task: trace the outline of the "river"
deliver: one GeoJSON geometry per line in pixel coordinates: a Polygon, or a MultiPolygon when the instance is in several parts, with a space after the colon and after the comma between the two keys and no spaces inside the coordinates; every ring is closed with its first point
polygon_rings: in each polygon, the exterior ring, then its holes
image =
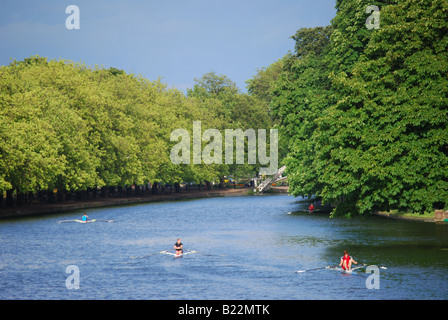
{"type": "Polygon", "coordinates": [[[310,215],[303,212],[307,205],[288,195],[263,195],[198,199],[194,200],[150,203],[117,207],[99,208],[48,215],[0,220],[0,299],[46,299],[53,300],[74,299],[223,300],[250,300],[393,299],[444,300],[448,298],[448,225],[397,220],[373,216],[366,219],[329,218],[322,214],[310,215]],[[299,273],[295,271],[337,265],[345,249],[359,262],[386,268],[376,269],[377,273],[361,271],[346,275],[336,270],[323,269],[299,273]],[[158,252],[171,249],[179,236],[186,250],[198,251],[178,258],[158,252]],[[57,223],[62,220],[79,219],[84,211],[92,219],[112,219],[116,222],[75,223],[57,223]]]}

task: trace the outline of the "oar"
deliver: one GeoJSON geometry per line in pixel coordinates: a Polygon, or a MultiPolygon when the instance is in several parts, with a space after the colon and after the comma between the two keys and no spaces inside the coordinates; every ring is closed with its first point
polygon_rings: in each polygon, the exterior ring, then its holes
{"type": "Polygon", "coordinates": [[[142,256],[130,256],[129,258],[133,259],[140,258],[144,258],[155,255],[160,254],[166,253],[168,251],[164,250],[166,251],[157,252],[159,253],[154,253],[142,256]]]}
{"type": "Polygon", "coordinates": [[[59,221],[56,223],[60,223],[73,222],[77,220],[61,220],[63,221],[59,221]]]}
{"type": "MultiPolygon", "coordinates": [[[[373,264],[367,264],[363,263],[359,265],[362,266],[367,266],[365,267],[370,266],[373,264]]],[[[383,266],[378,266],[378,268],[386,270],[384,269],[387,269],[387,267],[383,266]]]]}
{"type": "Polygon", "coordinates": [[[296,271],[296,273],[302,273],[312,271],[318,270],[331,268],[335,268],[337,266],[328,266],[324,267],[316,268],[311,269],[303,270],[296,271]]]}
{"type": "Polygon", "coordinates": [[[196,253],[208,256],[226,256],[224,255],[211,254],[207,253],[199,252],[194,250],[187,250],[187,251],[192,253],[196,253]]]}
{"type": "MultiPolygon", "coordinates": [[[[352,264],[351,268],[352,270],[355,269],[371,266],[372,266],[372,264],[360,263],[356,264],[352,264]]],[[[388,269],[384,266],[376,266],[380,269],[384,269],[382,270],[388,269]]]]}
{"type": "Polygon", "coordinates": [[[213,256],[210,254],[204,253],[193,250],[187,250],[188,252],[193,253],[204,254],[202,255],[213,256]]]}

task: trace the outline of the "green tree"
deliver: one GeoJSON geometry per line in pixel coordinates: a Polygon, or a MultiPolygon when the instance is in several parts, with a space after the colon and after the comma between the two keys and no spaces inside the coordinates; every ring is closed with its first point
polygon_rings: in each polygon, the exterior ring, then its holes
{"type": "Polygon", "coordinates": [[[430,211],[446,206],[447,178],[446,110],[447,26],[443,18],[447,10],[446,1],[378,1],[373,3],[366,1],[341,0],[336,2],[337,14],[329,28],[300,29],[293,37],[296,41],[295,54],[284,57],[283,71],[276,82],[271,105],[274,114],[281,122],[281,128],[289,143],[289,154],[286,160],[290,187],[294,195],[315,194],[337,205],[332,215],[350,215],[391,208],[410,209],[416,212],[430,211]],[[369,30],[366,26],[366,7],[375,4],[380,8],[380,29],[369,30]]]}
{"type": "MultiPolygon", "coordinates": [[[[236,84],[224,75],[217,75],[214,73],[209,73],[204,75],[201,79],[197,79],[194,88],[188,91],[188,97],[199,99],[207,108],[212,116],[219,119],[219,122],[206,122],[206,127],[221,130],[223,139],[225,135],[224,129],[240,129],[244,131],[248,129],[253,129],[256,133],[258,129],[266,129],[268,132],[274,126],[267,103],[255,95],[243,93],[237,88],[236,84]],[[211,123],[216,126],[210,126],[211,123]]],[[[259,170],[260,164],[246,165],[237,164],[235,158],[233,164],[216,166],[216,169],[221,173],[221,177],[230,174],[237,174],[241,177],[252,178],[259,170]]],[[[245,141],[245,163],[248,164],[248,152],[247,141],[245,141]]]]}
{"type": "Polygon", "coordinates": [[[16,76],[22,69],[32,65],[41,65],[42,61],[31,59],[21,64],[15,64],[10,68],[1,66],[0,73],[0,154],[0,173],[1,191],[10,190],[15,190],[19,193],[24,193],[41,189],[54,188],[54,179],[64,171],[66,163],[66,157],[60,153],[61,147],[56,132],[46,121],[42,120],[41,102],[38,93],[31,83],[27,83],[28,77],[20,78],[16,76]]]}
{"type": "Polygon", "coordinates": [[[416,212],[432,211],[436,208],[442,208],[447,205],[448,186],[447,127],[448,83],[447,26],[445,18],[448,7],[447,1],[401,1],[381,8],[381,28],[373,32],[362,59],[354,64],[351,74],[340,73],[334,77],[334,86],[340,89],[341,96],[336,104],[328,109],[321,122],[325,129],[321,131],[325,141],[329,141],[331,146],[329,161],[322,179],[333,181],[323,191],[330,199],[345,199],[334,214],[344,214],[356,212],[368,213],[374,210],[391,208],[410,209],[416,212]]]}
{"type": "Polygon", "coordinates": [[[332,29],[328,27],[324,28],[301,28],[293,37],[297,42],[295,55],[291,54],[284,57],[282,62],[283,70],[275,83],[271,105],[274,117],[279,119],[282,143],[287,144],[288,154],[285,160],[291,193],[296,196],[314,194],[319,192],[322,187],[318,177],[320,173],[317,167],[316,160],[317,146],[313,135],[317,129],[316,121],[332,100],[325,53],[327,52],[330,43],[329,39],[332,29]]]}
{"type": "Polygon", "coordinates": [[[278,78],[282,72],[283,68],[283,60],[279,60],[266,67],[257,70],[257,73],[250,79],[246,81],[249,94],[256,97],[260,100],[265,102],[267,105],[266,109],[269,109],[269,105],[272,99],[272,91],[274,87],[275,82],[278,78]]]}

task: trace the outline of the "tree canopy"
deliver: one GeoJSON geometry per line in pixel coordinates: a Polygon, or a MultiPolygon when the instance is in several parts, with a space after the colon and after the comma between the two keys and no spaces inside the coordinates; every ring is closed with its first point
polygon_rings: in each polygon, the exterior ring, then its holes
{"type": "Polygon", "coordinates": [[[336,2],[337,14],[329,27],[302,28],[292,37],[296,42],[295,53],[284,57],[283,71],[274,85],[271,107],[281,122],[282,133],[288,138],[287,169],[291,192],[295,195],[315,194],[336,205],[333,215],[367,214],[377,210],[401,209],[421,213],[448,206],[448,46],[448,33],[446,19],[448,5],[447,1],[365,1],[341,0],[336,2]],[[366,8],[373,4],[380,7],[380,29],[366,28],[366,8]]]}
{"type": "MultiPolygon", "coordinates": [[[[175,165],[170,161],[170,151],[174,144],[169,138],[172,131],[182,128],[192,133],[193,121],[202,121],[202,132],[208,128],[223,130],[229,128],[270,128],[271,122],[266,105],[255,97],[242,93],[231,80],[224,76],[211,73],[196,81],[196,85],[187,95],[158,81],[151,81],[115,68],[90,67],[83,64],[34,56],[0,68],[0,192],[15,190],[20,193],[51,189],[77,191],[106,186],[128,186],[163,181],[167,183],[218,181],[237,169],[225,164],[207,165],[203,163],[175,165]]],[[[240,177],[251,175],[258,169],[255,164],[238,171],[240,177]]]]}

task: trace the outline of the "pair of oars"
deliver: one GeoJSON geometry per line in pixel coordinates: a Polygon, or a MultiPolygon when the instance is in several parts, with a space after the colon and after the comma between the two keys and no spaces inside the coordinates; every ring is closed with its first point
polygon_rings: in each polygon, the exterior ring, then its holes
{"type": "MultiPolygon", "coordinates": [[[[129,258],[133,259],[140,258],[145,258],[151,256],[160,254],[164,254],[168,252],[169,251],[165,250],[157,253],[154,253],[142,256],[130,256],[129,258]]],[[[211,254],[200,252],[193,250],[187,250],[188,253],[196,253],[208,256],[226,256],[224,255],[219,255],[211,254]]]]}
{"type": "MultiPolygon", "coordinates": [[[[326,269],[337,268],[337,266],[325,266],[327,267],[312,268],[314,269],[300,270],[296,271],[296,273],[302,273],[312,271],[326,269]]],[[[384,266],[381,266],[378,268],[383,269],[388,269],[384,266]]],[[[360,266],[368,266],[370,265],[364,264],[360,264],[360,266]]]]}

